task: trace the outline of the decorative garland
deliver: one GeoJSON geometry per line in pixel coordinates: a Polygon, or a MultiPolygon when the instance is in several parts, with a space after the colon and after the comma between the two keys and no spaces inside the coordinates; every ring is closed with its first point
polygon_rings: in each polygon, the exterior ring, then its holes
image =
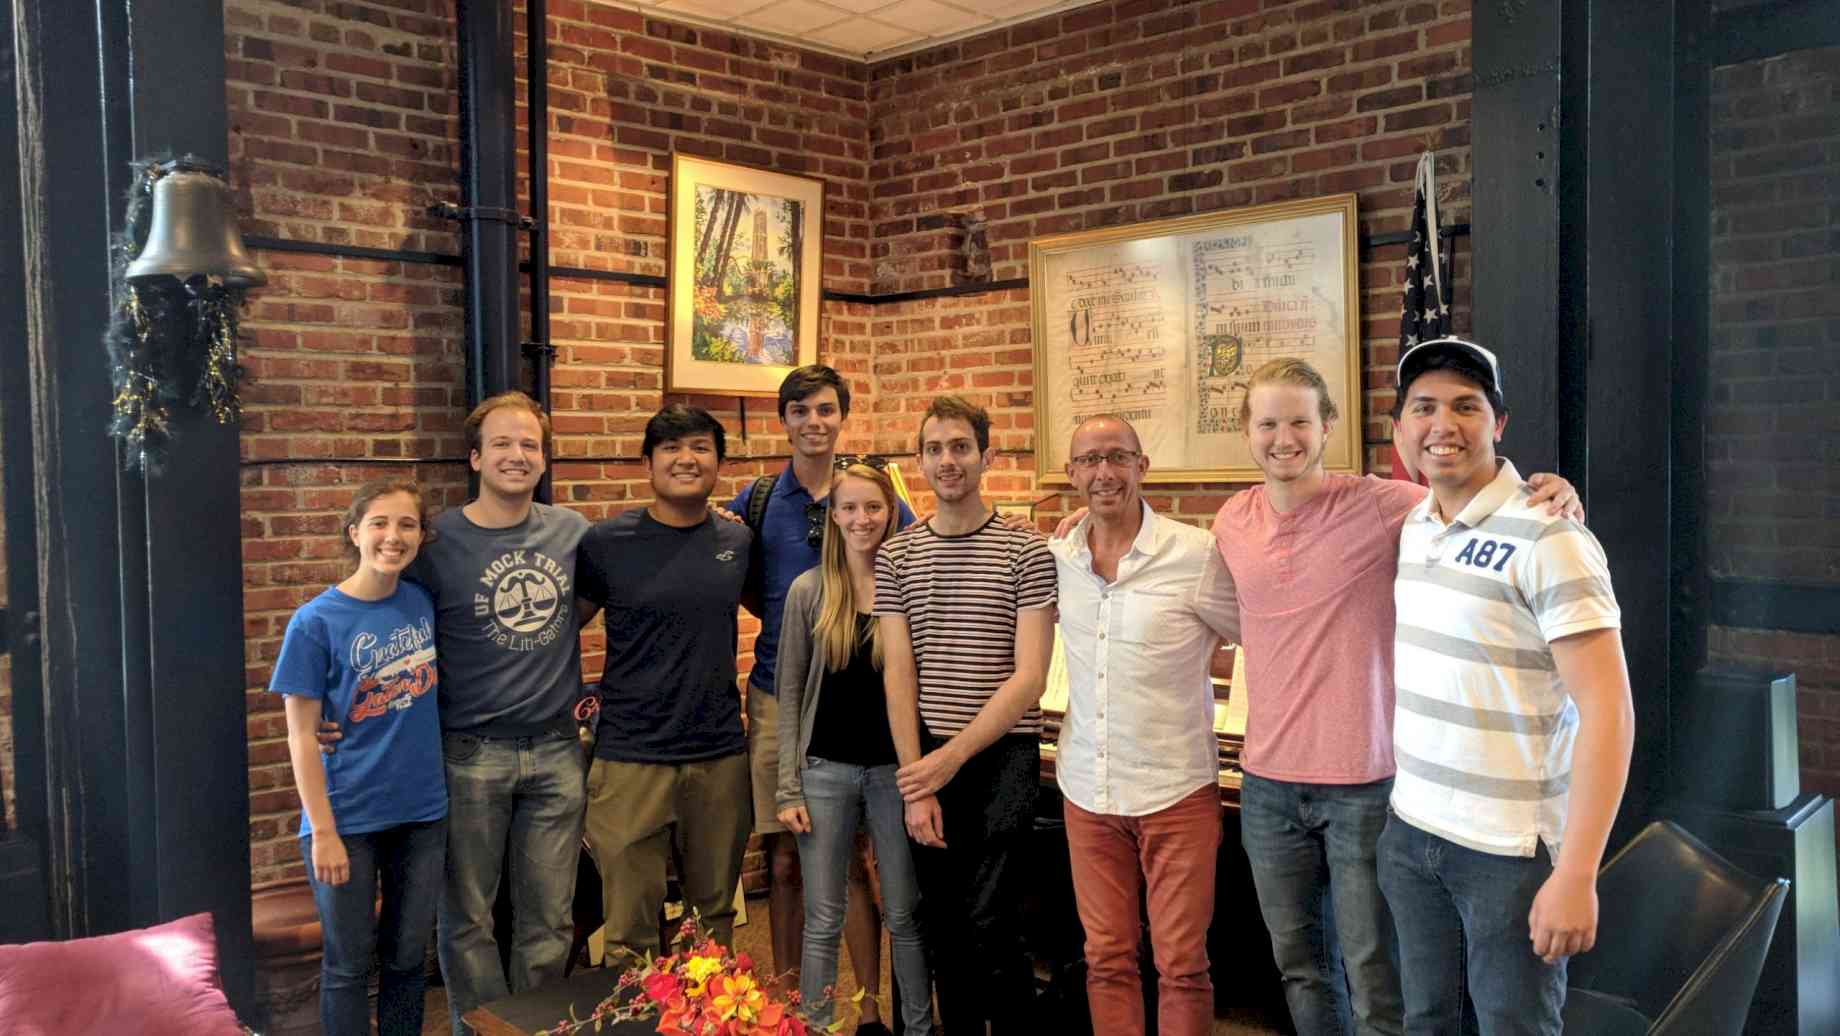
{"type": "Polygon", "coordinates": [[[240,418],[239,383],[244,371],[236,359],[246,288],[227,285],[217,278],[198,276],[185,280],[170,276],[129,280],[125,270],[145,249],[152,216],[154,185],[165,175],[179,170],[216,173],[209,165],[188,157],[180,160],[148,159],[132,163],[134,176],[128,192],[125,227],[110,240],[112,316],[104,337],[114,392],[110,434],[124,445],[124,466],[157,472],[165,462],[172,437],[170,414],[179,406],[207,407],[218,424],[232,424],[240,418]],[[189,395],[179,382],[194,365],[200,370],[189,395]]]}

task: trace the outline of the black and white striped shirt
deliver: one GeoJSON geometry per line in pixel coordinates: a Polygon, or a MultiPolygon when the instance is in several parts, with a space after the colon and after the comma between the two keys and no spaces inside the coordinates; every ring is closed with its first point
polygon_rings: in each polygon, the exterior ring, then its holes
{"type": "MultiPolygon", "coordinates": [[[[1013,671],[1017,612],[1053,606],[1056,602],[1056,565],[1045,540],[1037,534],[1005,528],[993,516],[982,526],[966,535],[946,536],[936,533],[928,522],[913,525],[884,544],[877,553],[875,615],[902,615],[909,624],[919,688],[919,710],[929,734],[946,738],[964,729],[1013,671]]],[[[1032,704],[1009,733],[1039,735],[1041,724],[1039,708],[1032,704]]]]}

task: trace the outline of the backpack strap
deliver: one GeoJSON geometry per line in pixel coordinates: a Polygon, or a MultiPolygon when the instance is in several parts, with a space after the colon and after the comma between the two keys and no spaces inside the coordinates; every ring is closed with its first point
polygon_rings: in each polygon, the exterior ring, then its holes
{"type": "Polygon", "coordinates": [[[764,553],[759,547],[767,506],[777,481],[777,475],[761,475],[753,483],[744,517],[747,526],[754,533],[754,547],[750,550],[748,571],[745,575],[741,603],[757,617],[764,617],[763,607],[765,570],[764,553]]]}
{"type": "Polygon", "coordinates": [[[770,498],[777,482],[778,475],[760,475],[753,483],[745,516],[746,525],[758,535],[762,527],[770,498]]]}

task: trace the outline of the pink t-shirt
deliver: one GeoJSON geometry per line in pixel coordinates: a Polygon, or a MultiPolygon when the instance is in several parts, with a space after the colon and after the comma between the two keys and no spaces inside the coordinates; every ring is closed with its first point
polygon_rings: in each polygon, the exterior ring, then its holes
{"type": "Polygon", "coordinates": [[[1233,496],[1220,510],[1211,530],[1237,587],[1249,693],[1247,731],[1241,762],[1246,771],[1268,779],[1300,783],[1358,784],[1393,776],[1395,582],[1401,528],[1408,512],[1427,494],[1426,488],[1403,481],[1330,474],[1323,493],[1287,515],[1273,511],[1262,485],[1233,496]]]}

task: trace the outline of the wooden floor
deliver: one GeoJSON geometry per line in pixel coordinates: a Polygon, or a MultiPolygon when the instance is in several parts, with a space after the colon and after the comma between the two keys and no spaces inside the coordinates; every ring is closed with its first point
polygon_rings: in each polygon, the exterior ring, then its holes
{"type": "MultiPolygon", "coordinates": [[[[746,952],[764,967],[771,967],[771,954],[767,921],[767,905],[764,898],[750,898],[748,905],[749,923],[736,929],[736,951],[746,952]]],[[[1269,1020],[1251,1012],[1235,1012],[1227,1017],[1215,1019],[1214,1036],[1278,1036],[1282,1031],[1269,1020]]],[[[423,1032],[429,1036],[447,1032],[447,1006],[445,989],[432,986],[429,991],[423,1032]]],[[[843,949],[839,969],[839,996],[847,1000],[858,988],[846,953],[843,949]]],[[[883,1005],[889,1003],[889,958],[885,941],[878,994],[883,1005]]]]}

